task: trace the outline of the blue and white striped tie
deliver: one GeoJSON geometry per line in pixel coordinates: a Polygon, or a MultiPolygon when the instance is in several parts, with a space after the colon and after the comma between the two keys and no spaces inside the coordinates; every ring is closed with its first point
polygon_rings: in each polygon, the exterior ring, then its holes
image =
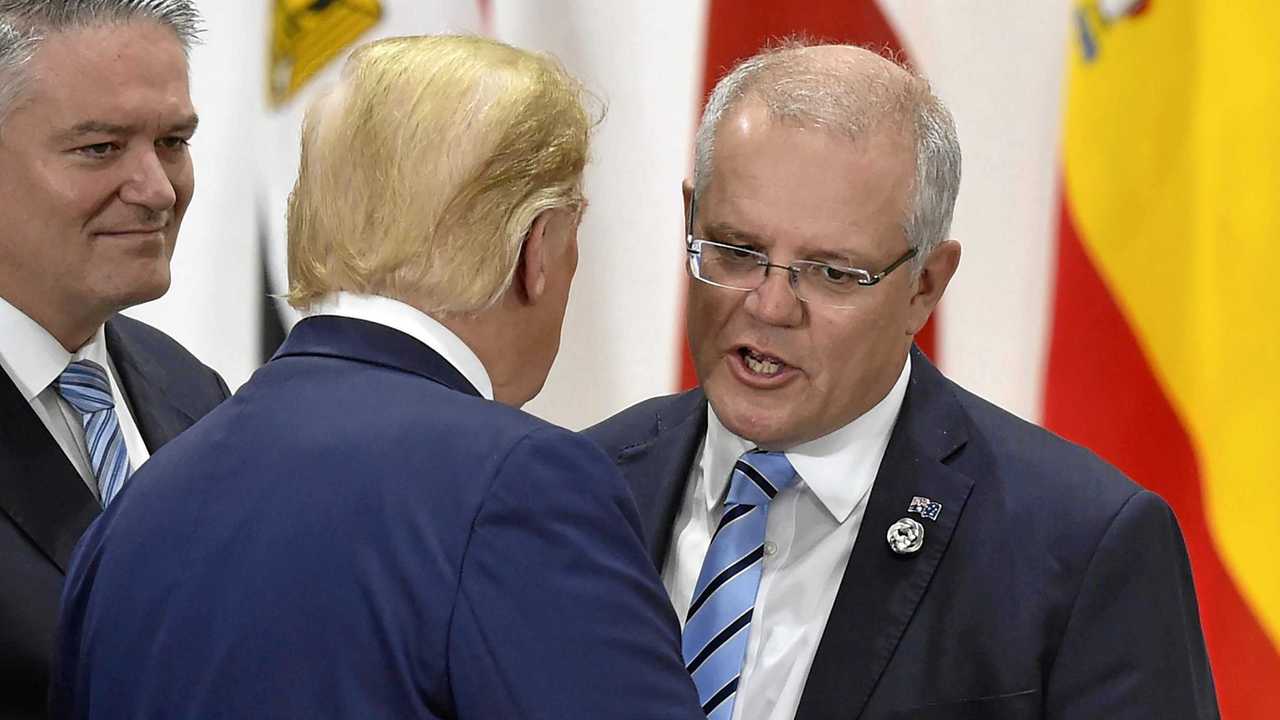
{"type": "Polygon", "coordinates": [[[770,500],[794,481],[796,472],[783,453],[755,451],[743,454],[736,463],[725,502],[726,508],[712,539],[693,593],[683,635],[683,657],[697,687],[704,714],[715,720],[728,720],[732,715],[735,697],[749,637],[752,614],[762,572],[767,514],[770,500]]]}
{"type": "Polygon", "coordinates": [[[97,480],[102,507],[106,507],[119,491],[131,472],[129,459],[117,416],[114,409],[114,401],[106,372],[100,365],[88,360],[80,360],[70,364],[54,383],[56,391],[75,409],[81,413],[85,434],[85,442],[91,462],[91,468],[97,480]]]}

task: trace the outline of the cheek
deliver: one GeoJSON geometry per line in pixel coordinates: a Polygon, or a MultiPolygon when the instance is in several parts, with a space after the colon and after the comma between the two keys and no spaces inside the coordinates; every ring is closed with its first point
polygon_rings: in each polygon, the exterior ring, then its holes
{"type": "Polygon", "coordinates": [[[691,291],[688,297],[686,315],[687,329],[691,350],[696,360],[713,353],[717,345],[716,331],[719,324],[716,318],[719,314],[716,304],[703,293],[691,291]]]}
{"type": "Polygon", "coordinates": [[[169,174],[170,181],[174,189],[176,199],[175,206],[175,213],[178,219],[181,219],[193,196],[195,184],[195,179],[189,155],[181,165],[169,174]]]}
{"type": "Polygon", "coordinates": [[[811,350],[810,361],[814,370],[814,383],[820,391],[830,393],[840,393],[842,388],[857,384],[868,359],[877,344],[884,341],[879,337],[879,322],[860,317],[828,318],[811,324],[808,335],[811,350]]]}

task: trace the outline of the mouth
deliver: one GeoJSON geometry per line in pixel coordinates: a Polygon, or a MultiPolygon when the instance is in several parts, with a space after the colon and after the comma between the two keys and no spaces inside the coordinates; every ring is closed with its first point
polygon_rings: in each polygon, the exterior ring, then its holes
{"type": "Polygon", "coordinates": [[[125,235],[150,235],[163,233],[167,226],[160,226],[153,228],[143,228],[129,229],[109,230],[101,231],[95,234],[110,236],[125,235]]]}
{"type": "Polygon", "coordinates": [[[770,388],[786,383],[790,378],[798,373],[798,369],[790,365],[783,359],[775,355],[747,346],[741,346],[730,356],[734,361],[732,365],[739,380],[749,385],[762,388],[770,388]]]}

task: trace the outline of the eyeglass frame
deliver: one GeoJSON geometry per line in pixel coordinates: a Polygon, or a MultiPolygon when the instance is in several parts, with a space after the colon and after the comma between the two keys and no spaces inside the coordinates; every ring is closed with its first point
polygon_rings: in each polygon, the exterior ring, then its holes
{"type": "MultiPolygon", "coordinates": [[[[689,256],[691,274],[699,281],[717,287],[743,292],[755,292],[767,281],[769,267],[787,271],[789,287],[797,300],[807,303],[812,302],[800,296],[798,288],[800,269],[797,265],[827,267],[850,274],[860,287],[870,287],[877,284],[893,271],[917,255],[919,249],[911,247],[881,271],[874,273],[862,268],[847,267],[818,261],[800,260],[788,265],[782,265],[769,262],[769,254],[746,248],[736,248],[741,251],[762,258],[763,262],[757,260],[757,266],[764,268],[764,276],[755,288],[742,288],[719,284],[700,276],[700,263],[694,260],[694,255],[700,255],[701,250],[694,245],[705,243],[718,247],[735,248],[731,245],[701,238],[695,238],[693,234],[693,222],[696,211],[696,193],[691,191],[686,223],[686,252],[689,256]]],[[[845,308],[854,306],[831,305],[820,301],[816,304],[828,307],[845,308]]]]}

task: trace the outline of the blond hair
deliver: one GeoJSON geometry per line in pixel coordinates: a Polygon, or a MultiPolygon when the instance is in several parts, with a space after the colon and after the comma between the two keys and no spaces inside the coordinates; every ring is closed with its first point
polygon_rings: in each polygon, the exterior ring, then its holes
{"type": "Polygon", "coordinates": [[[302,310],[327,293],[342,290],[407,299],[429,314],[444,315],[476,313],[494,304],[510,286],[523,240],[537,216],[546,209],[579,206],[591,122],[583,106],[581,86],[554,59],[469,35],[392,38],[362,46],[347,61],[339,87],[310,108],[304,123],[300,171],[288,208],[289,303],[302,310]]]}

